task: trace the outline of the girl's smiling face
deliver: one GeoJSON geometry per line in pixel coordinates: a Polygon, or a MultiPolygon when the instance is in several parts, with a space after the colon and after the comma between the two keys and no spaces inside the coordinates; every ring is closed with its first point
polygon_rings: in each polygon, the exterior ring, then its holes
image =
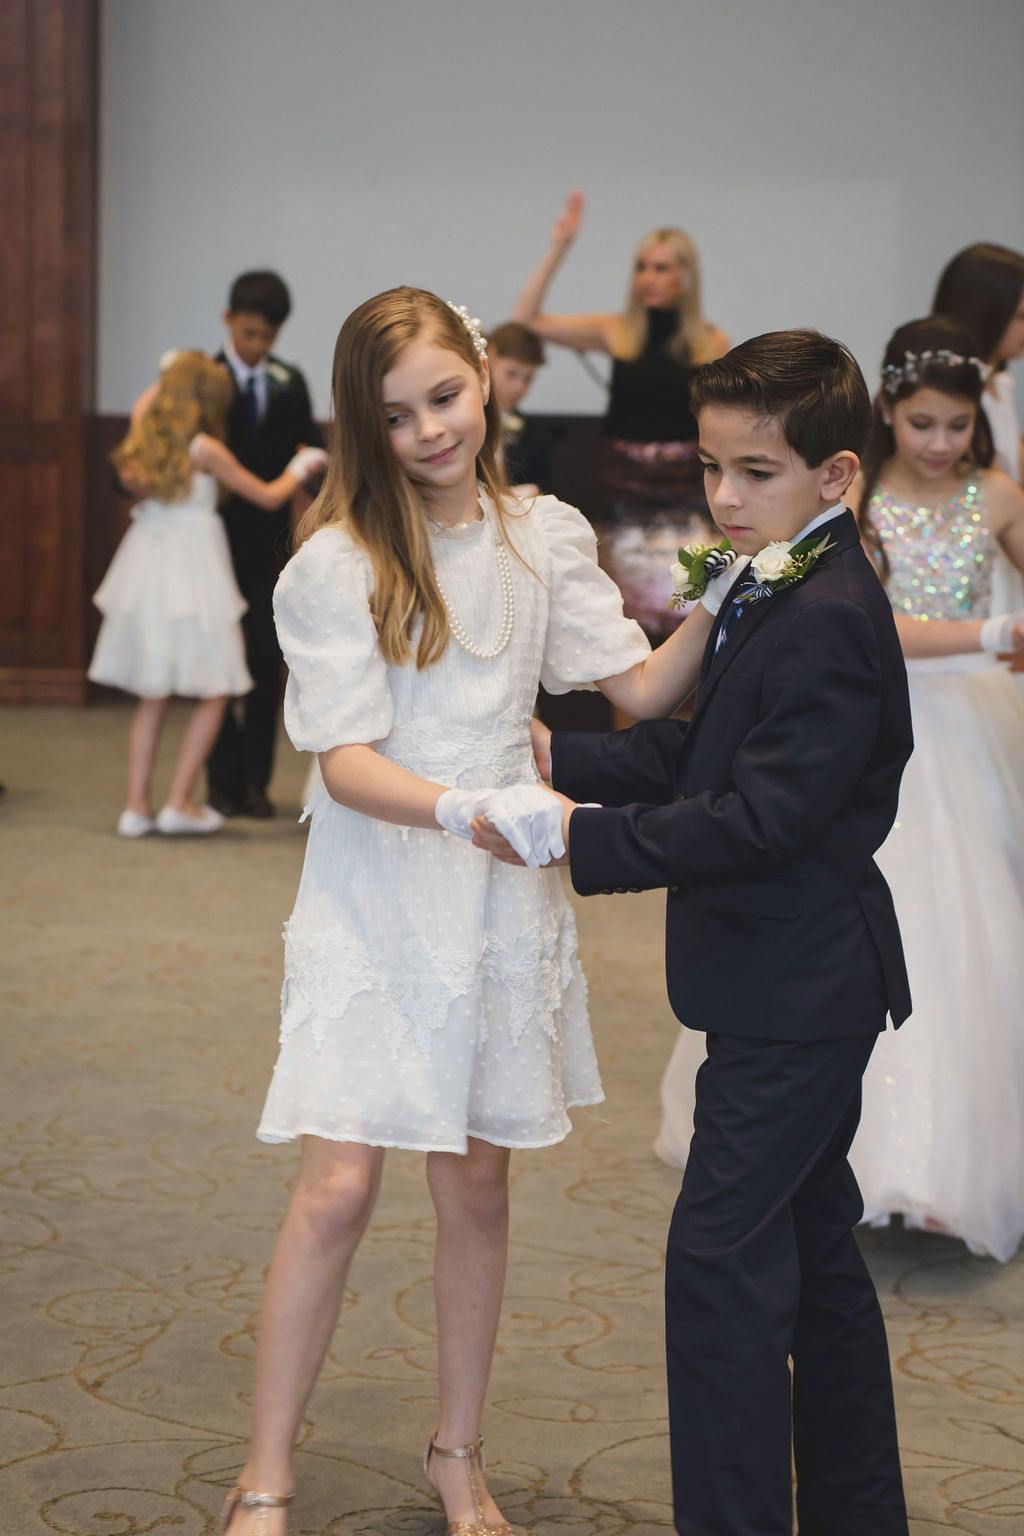
{"type": "Polygon", "coordinates": [[[913,474],[923,480],[940,480],[949,473],[969,454],[978,408],[968,399],[925,387],[893,405],[887,414],[894,436],[896,455],[913,474]]]}
{"type": "Polygon", "coordinates": [[[485,363],[479,371],[425,333],[410,342],[384,379],[383,404],[390,443],[402,469],[429,497],[430,492],[449,491],[471,477],[475,482],[477,458],[486,436],[485,404],[489,396],[490,382],[485,363]]]}

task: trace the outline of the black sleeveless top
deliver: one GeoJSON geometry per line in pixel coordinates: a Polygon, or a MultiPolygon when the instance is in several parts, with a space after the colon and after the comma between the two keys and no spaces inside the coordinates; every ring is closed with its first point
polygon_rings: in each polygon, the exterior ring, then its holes
{"type": "Polygon", "coordinates": [[[609,401],[603,429],[606,436],[638,442],[693,442],[698,438],[698,426],[689,405],[689,384],[695,369],[676,360],[666,348],[676,329],[678,317],[675,310],[650,309],[648,313],[648,337],[642,352],[633,360],[613,360],[609,401]]]}

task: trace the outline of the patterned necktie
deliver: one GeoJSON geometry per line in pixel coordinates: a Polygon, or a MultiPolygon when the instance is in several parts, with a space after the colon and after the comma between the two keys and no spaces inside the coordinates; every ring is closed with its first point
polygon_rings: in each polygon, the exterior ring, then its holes
{"type": "Polygon", "coordinates": [[[758,578],[751,574],[749,567],[737,581],[732,591],[727,609],[723,618],[716,638],[715,655],[723,648],[729,635],[751,604],[744,600],[747,593],[753,592],[760,584],[758,578]]]}

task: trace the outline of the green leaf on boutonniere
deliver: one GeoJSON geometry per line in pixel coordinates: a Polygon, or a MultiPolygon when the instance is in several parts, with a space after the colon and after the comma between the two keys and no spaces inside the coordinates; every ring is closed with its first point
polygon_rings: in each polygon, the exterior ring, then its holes
{"type": "Polygon", "coordinates": [[[710,545],[695,544],[678,549],[678,559],[671,569],[674,587],[669,603],[669,607],[676,608],[686,603],[699,600],[707,588],[709,581],[732,563],[730,558],[722,560],[721,556],[732,556],[733,548],[731,541],[726,536],[718,544],[710,545]]]}

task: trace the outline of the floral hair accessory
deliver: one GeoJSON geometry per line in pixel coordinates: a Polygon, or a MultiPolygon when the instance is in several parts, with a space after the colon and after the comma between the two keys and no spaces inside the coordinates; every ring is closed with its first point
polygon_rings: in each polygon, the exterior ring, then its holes
{"type": "Polygon", "coordinates": [[[805,577],[823,553],[832,547],[831,536],[827,535],[816,542],[811,535],[794,545],[789,541],[771,541],[751,560],[750,571],[757,580],[758,585],[736,598],[737,602],[753,602],[773,595],[776,591],[795,584],[805,577]]]}
{"type": "Polygon", "coordinates": [[[676,608],[686,603],[697,601],[702,597],[710,581],[723,573],[735,562],[738,556],[729,539],[725,537],[719,544],[710,546],[695,544],[678,549],[678,559],[671,567],[674,589],[669,601],[669,607],[676,608]]]}
{"type": "Polygon", "coordinates": [[[938,349],[915,353],[907,351],[901,364],[887,364],[882,371],[882,388],[887,395],[894,396],[904,383],[917,384],[923,370],[935,366],[957,368],[968,364],[974,366],[983,382],[987,379],[990,369],[982,359],[976,356],[965,356],[946,349],[938,349]]]}
{"type": "Polygon", "coordinates": [[[162,374],[175,363],[181,354],[180,349],[172,348],[165,351],[161,356],[158,363],[158,372],[162,374]]]}
{"type": "Polygon", "coordinates": [[[446,300],[447,305],[460,319],[468,332],[478,356],[483,360],[487,354],[487,342],[482,332],[479,318],[470,316],[468,309],[465,305],[456,305],[452,300],[446,300]]]}

